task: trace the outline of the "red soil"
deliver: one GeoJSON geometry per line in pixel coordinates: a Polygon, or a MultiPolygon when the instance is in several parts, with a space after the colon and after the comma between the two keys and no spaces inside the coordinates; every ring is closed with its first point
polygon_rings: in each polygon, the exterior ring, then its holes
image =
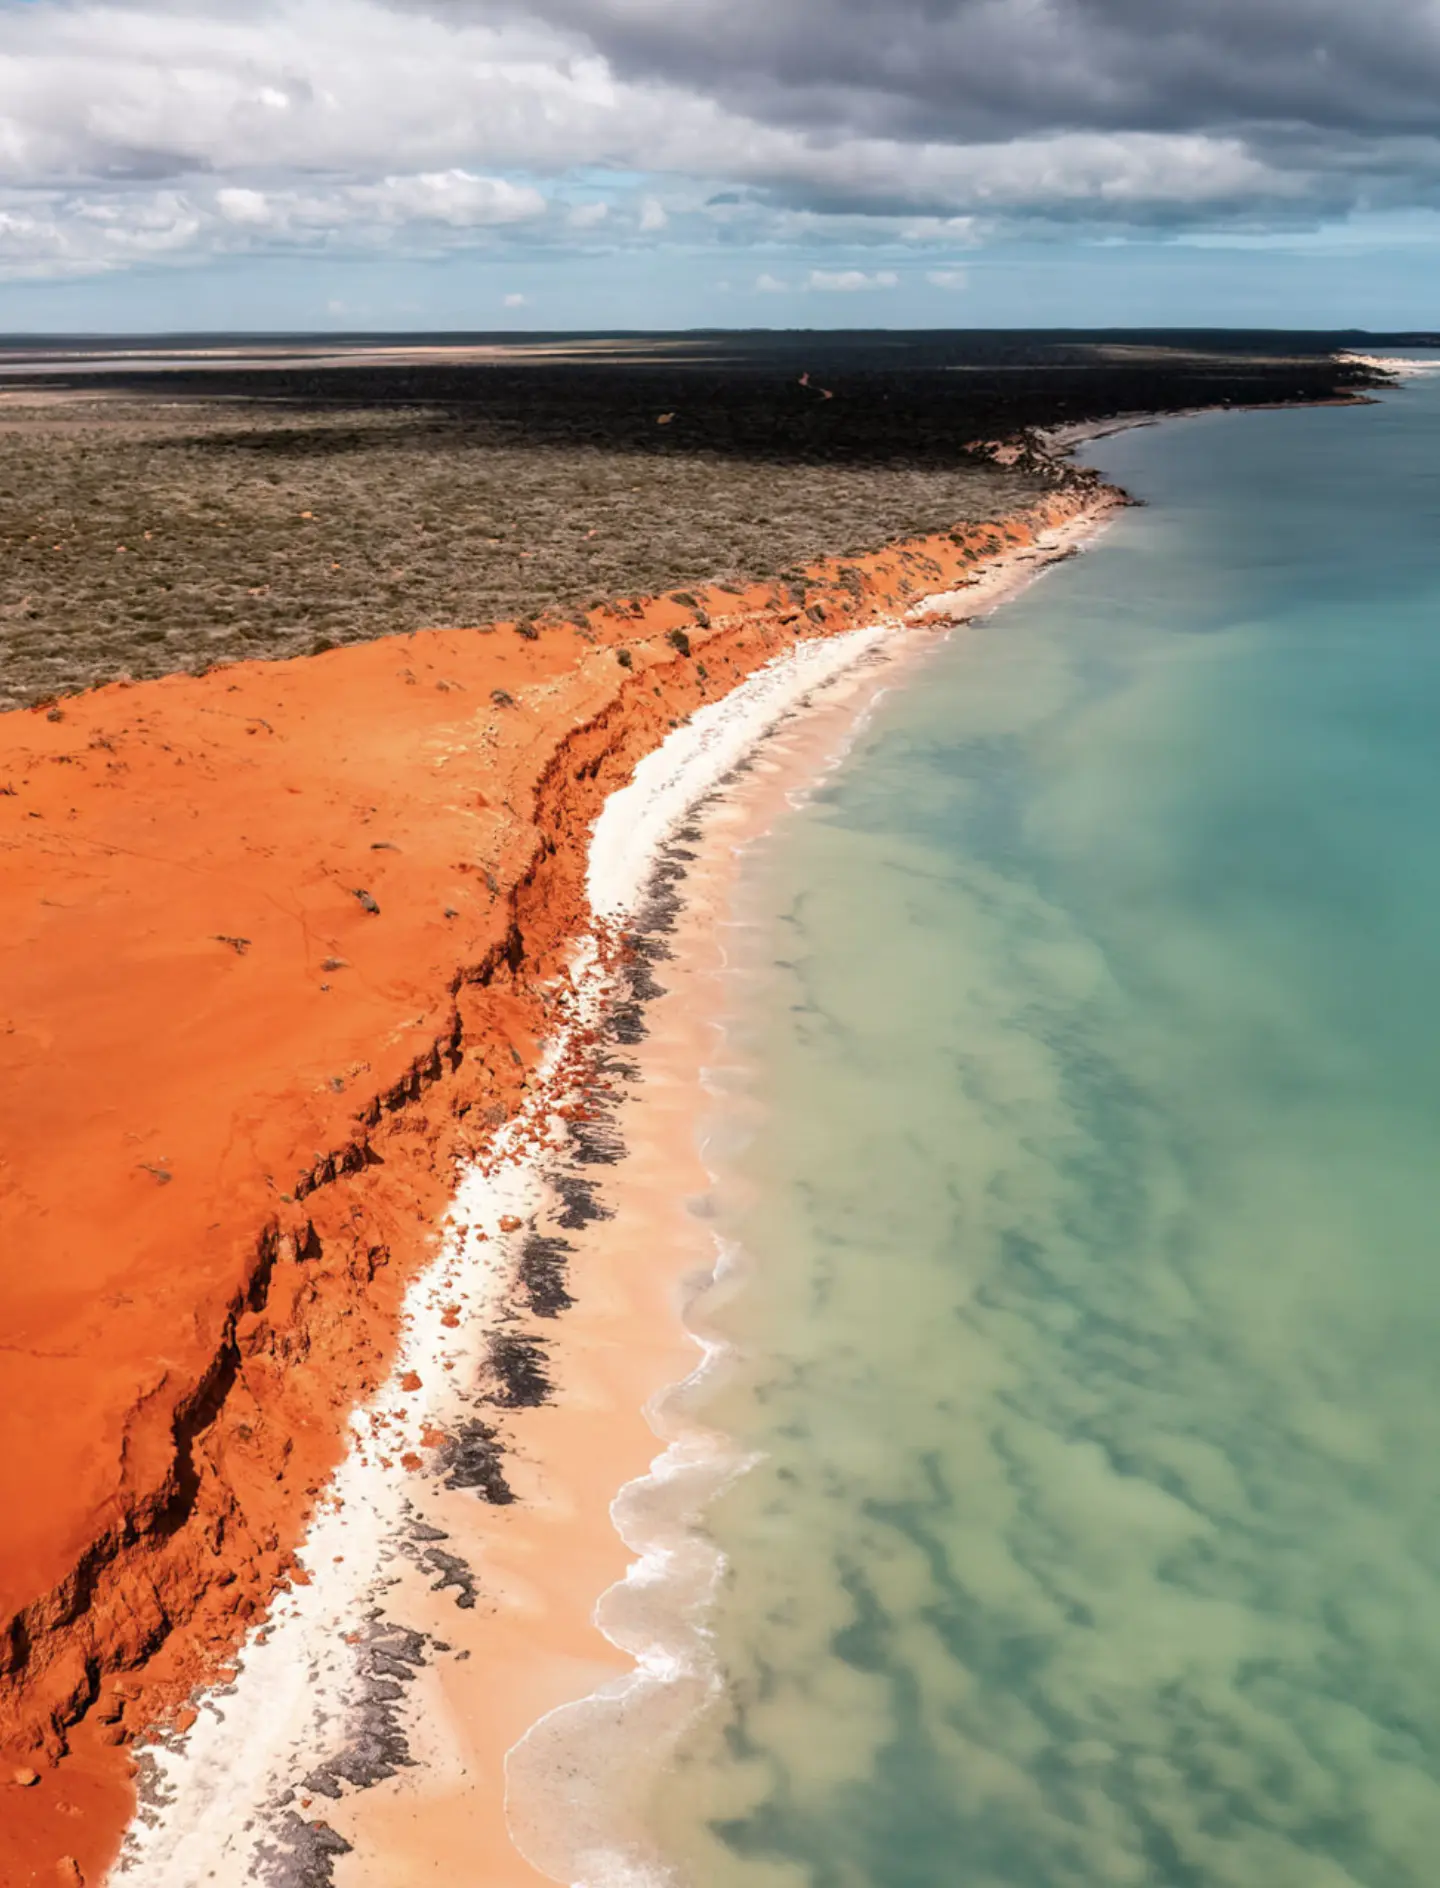
{"type": "Polygon", "coordinates": [[[456,1165],[514,1104],[546,1025],[545,986],[585,918],[587,830],[603,800],[677,720],[800,636],[830,633],[955,582],[976,558],[1078,509],[1060,496],[1027,518],[812,571],[803,604],[780,585],[699,594],[704,613],[670,600],[596,611],[586,631],[436,630],[280,664],[253,664],[95,693],[0,720],[0,1819],[0,1883],[99,1879],[134,1806],[126,1743],[214,1674],[282,1579],[315,1495],[339,1456],[347,1411],[384,1375],[404,1286],[428,1254],[456,1165]],[[667,639],[683,626],[689,658],[667,639]]]}

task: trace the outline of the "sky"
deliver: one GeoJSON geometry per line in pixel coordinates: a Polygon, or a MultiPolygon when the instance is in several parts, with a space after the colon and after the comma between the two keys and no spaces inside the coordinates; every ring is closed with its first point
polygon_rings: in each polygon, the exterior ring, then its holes
{"type": "Polygon", "coordinates": [[[1388,328],[1440,326],[1440,0],[700,0],[0,0],[0,333],[69,332],[1200,324],[1388,328]]]}

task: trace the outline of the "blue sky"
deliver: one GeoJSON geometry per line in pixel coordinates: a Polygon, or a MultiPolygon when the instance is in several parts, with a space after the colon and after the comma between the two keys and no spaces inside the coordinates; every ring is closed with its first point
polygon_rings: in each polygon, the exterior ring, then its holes
{"type": "Polygon", "coordinates": [[[0,0],[0,332],[272,329],[1189,324],[1416,327],[1440,318],[1440,12],[1432,0],[1373,0],[1360,17],[1331,0],[703,0],[541,0],[527,7],[462,0],[261,0],[242,16],[195,0],[0,0]]]}

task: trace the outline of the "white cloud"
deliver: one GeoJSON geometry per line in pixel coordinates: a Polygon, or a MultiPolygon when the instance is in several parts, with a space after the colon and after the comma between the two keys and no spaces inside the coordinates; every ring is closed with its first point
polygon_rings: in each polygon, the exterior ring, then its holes
{"type": "Polygon", "coordinates": [[[467,166],[488,150],[510,163],[565,164],[613,113],[615,90],[602,60],[580,56],[573,40],[538,26],[456,26],[395,11],[374,0],[279,0],[233,19],[164,4],[67,5],[61,0],[33,0],[21,10],[7,8],[0,66],[0,176],[11,182],[65,183],[119,175],[267,170],[361,176],[467,166]]]}
{"type": "Polygon", "coordinates": [[[183,194],[166,191],[151,194],[139,203],[119,204],[104,199],[57,201],[44,197],[0,200],[0,278],[25,279],[53,278],[104,273],[140,262],[173,256],[193,247],[206,221],[183,194]]]}
{"type": "Polygon", "coordinates": [[[754,286],[756,291],[762,293],[789,293],[789,285],[769,272],[762,272],[756,278],[754,286]]]}
{"type": "Polygon", "coordinates": [[[823,292],[858,292],[894,289],[898,284],[898,275],[891,271],[866,272],[855,269],[832,271],[815,269],[810,272],[807,286],[813,290],[823,292]]]}
{"type": "Polygon", "coordinates": [[[263,192],[241,187],[226,187],[216,192],[215,203],[217,212],[225,221],[255,227],[266,227],[272,220],[271,206],[263,192]]]}
{"type": "MultiPolygon", "coordinates": [[[[973,143],[932,135],[879,135],[885,114],[867,116],[827,138],[706,89],[705,75],[634,77],[609,63],[578,28],[546,24],[537,9],[400,6],[380,0],[273,0],[244,10],[212,0],[0,0],[0,271],[65,273],[274,247],[330,253],[339,248],[439,251],[510,230],[529,242],[599,227],[608,211],[600,200],[548,217],[543,193],[612,171],[617,204],[643,179],[638,215],[610,216],[615,242],[726,225],[731,240],[934,244],[939,253],[1025,218],[1130,225],[1185,221],[1201,229],[1261,203],[1302,214],[1320,186],[1303,142],[1269,164],[1239,132],[1104,130],[1050,131],[973,143]]],[[[1440,143],[1415,134],[1413,163],[1440,169],[1440,143]]],[[[1379,197],[1387,173],[1355,156],[1355,176],[1379,197]]],[[[813,287],[829,288],[856,271],[817,269],[813,287]]],[[[854,287],[891,287],[877,275],[854,287]]]]}
{"type": "Polygon", "coordinates": [[[622,79],[580,36],[510,13],[483,22],[389,8],[378,0],[277,0],[247,16],[192,11],[173,0],[138,0],[110,5],[31,0],[6,10],[0,66],[0,184],[59,186],[143,178],[208,176],[241,187],[322,174],[348,181],[465,171],[555,174],[590,167],[703,179],[892,212],[896,197],[907,197],[919,215],[964,216],[994,204],[1209,202],[1239,191],[1298,188],[1272,176],[1235,135],[1082,131],[973,144],[856,134],[827,140],[744,115],[677,81],[622,79]]]}
{"type": "Polygon", "coordinates": [[[935,287],[951,291],[960,291],[968,287],[968,272],[963,269],[950,268],[927,271],[926,279],[929,284],[935,287]]]}
{"type": "Polygon", "coordinates": [[[351,187],[347,197],[360,211],[371,210],[382,222],[437,222],[461,229],[526,221],[545,214],[546,201],[537,189],[453,168],[443,172],[386,177],[376,184],[351,187]]]}
{"type": "Polygon", "coordinates": [[[977,217],[963,216],[915,218],[906,221],[900,233],[903,240],[914,242],[942,242],[951,247],[978,243],[982,236],[982,227],[977,217]]]}
{"type": "Polygon", "coordinates": [[[503,304],[506,308],[518,308],[527,305],[527,298],[523,293],[514,292],[504,295],[503,304]]]}
{"type": "Polygon", "coordinates": [[[460,171],[380,178],[374,183],[262,189],[235,185],[154,190],[0,191],[0,276],[36,276],[98,273],[148,258],[283,251],[436,253],[480,240],[486,232],[544,220],[549,206],[538,190],[460,171]]]}

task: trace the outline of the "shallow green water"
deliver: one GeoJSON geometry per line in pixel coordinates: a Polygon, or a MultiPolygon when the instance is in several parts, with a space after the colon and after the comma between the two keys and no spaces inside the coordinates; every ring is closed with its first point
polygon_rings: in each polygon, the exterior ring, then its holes
{"type": "Polygon", "coordinates": [[[845,766],[754,860],[744,894],[764,945],[735,1022],[768,1115],[737,1169],[755,1199],[735,1226],[746,1259],[706,1316],[737,1352],[703,1412],[765,1458],[710,1515],[730,1567],[713,1626],[728,1700],[692,1730],[655,1813],[668,1849],[703,1888],[1219,1888],[1433,1888],[1440,1875],[1440,379],[1370,409],[1219,416],[1124,435],[1092,456],[1150,504],[993,621],[941,648],[916,683],[887,697],[845,766]]]}

